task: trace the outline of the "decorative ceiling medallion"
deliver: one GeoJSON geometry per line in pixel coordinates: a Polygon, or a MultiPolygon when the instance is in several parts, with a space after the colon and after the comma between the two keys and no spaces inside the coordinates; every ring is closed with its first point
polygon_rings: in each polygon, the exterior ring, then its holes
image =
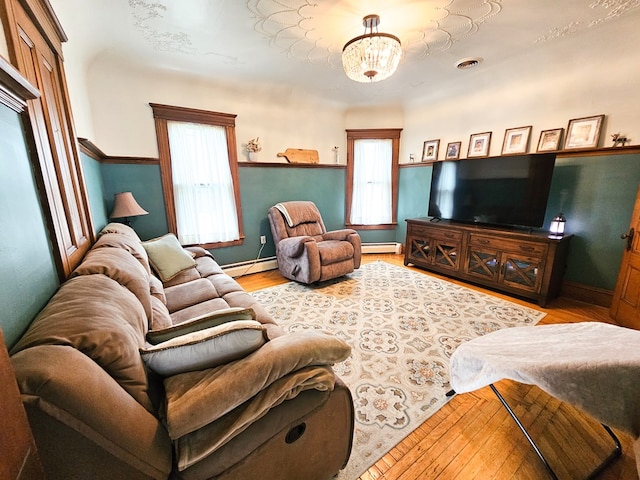
{"type": "MultiPolygon", "coordinates": [[[[175,12],[185,6],[166,0],[162,1],[128,0],[135,27],[155,51],[193,55],[209,55],[221,58],[223,62],[231,64],[243,63],[234,57],[209,50],[209,42],[201,38],[193,39],[191,35],[172,23],[171,19],[176,17],[175,12]],[[200,44],[208,46],[201,49],[200,44]]],[[[197,8],[193,5],[194,15],[198,14],[197,8]]]]}
{"type": "Polygon", "coordinates": [[[538,43],[550,41],[577,33],[579,31],[591,28],[629,13],[640,6],[640,0],[594,0],[589,5],[590,11],[585,9],[580,11],[582,19],[573,21],[566,25],[552,28],[546,35],[537,39],[534,43],[538,43]]]}
{"type": "Polygon", "coordinates": [[[143,36],[152,46],[155,50],[167,52],[175,52],[191,54],[196,53],[196,49],[192,46],[190,38],[186,33],[182,32],[159,31],[153,24],[165,17],[167,10],[167,6],[158,1],[133,0],[129,0],[129,5],[132,10],[132,15],[134,19],[134,26],[141,32],[143,36]]]}
{"type": "Polygon", "coordinates": [[[348,40],[364,32],[355,28],[360,19],[374,11],[385,18],[385,31],[390,31],[400,38],[406,60],[416,60],[434,52],[448,50],[455,43],[477,32],[481,24],[502,11],[501,0],[452,0],[412,1],[393,6],[389,1],[368,1],[366,12],[360,7],[361,2],[354,0],[325,0],[320,3],[311,3],[307,0],[247,0],[246,4],[256,21],[253,29],[268,40],[271,46],[280,50],[290,57],[310,63],[325,62],[336,68],[340,68],[342,47],[348,40]]]}

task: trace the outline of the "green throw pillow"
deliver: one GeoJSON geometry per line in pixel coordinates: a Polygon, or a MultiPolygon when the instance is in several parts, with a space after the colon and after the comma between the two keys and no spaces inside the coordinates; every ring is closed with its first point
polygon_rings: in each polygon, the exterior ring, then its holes
{"type": "Polygon", "coordinates": [[[168,234],[161,237],[147,241],[142,243],[148,255],[151,264],[158,275],[163,282],[169,281],[180,273],[196,265],[196,262],[191,254],[182,247],[174,234],[168,234]]]}

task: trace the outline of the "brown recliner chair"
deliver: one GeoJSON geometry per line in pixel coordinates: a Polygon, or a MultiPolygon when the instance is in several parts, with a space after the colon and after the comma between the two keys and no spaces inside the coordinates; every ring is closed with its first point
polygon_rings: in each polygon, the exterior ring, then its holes
{"type": "Polygon", "coordinates": [[[282,275],[292,280],[307,284],[336,278],[352,272],[361,265],[361,238],[354,229],[344,229],[327,232],[320,213],[315,204],[309,201],[291,201],[279,203],[269,209],[268,215],[275,244],[278,267],[282,275]]]}

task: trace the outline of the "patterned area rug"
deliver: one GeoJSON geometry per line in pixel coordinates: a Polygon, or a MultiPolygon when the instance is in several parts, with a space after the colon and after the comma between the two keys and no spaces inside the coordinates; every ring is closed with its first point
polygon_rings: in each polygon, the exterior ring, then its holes
{"type": "Polygon", "coordinates": [[[353,346],[350,358],[333,368],[349,387],[353,396],[356,415],[353,451],[346,469],[337,477],[341,480],[355,480],[388,451],[446,403],[449,389],[449,358],[458,345],[479,336],[503,328],[536,324],[546,313],[525,307],[436,278],[427,274],[378,261],[363,266],[348,276],[315,286],[304,286],[294,282],[258,291],[252,294],[284,328],[290,331],[317,329],[331,332],[353,346]]]}

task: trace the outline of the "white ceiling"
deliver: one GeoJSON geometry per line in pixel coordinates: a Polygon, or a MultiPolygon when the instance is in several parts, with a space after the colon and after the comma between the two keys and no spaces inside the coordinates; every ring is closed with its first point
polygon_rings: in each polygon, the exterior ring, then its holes
{"type": "Polygon", "coordinates": [[[64,47],[67,61],[87,63],[104,59],[128,65],[180,72],[229,82],[248,81],[275,85],[348,105],[378,105],[405,104],[453,87],[467,88],[474,76],[487,80],[499,76],[517,76],[524,66],[533,66],[547,72],[565,68],[574,60],[599,61],[598,56],[614,55],[620,42],[638,38],[640,22],[640,0],[254,0],[50,0],[70,40],[64,47]],[[343,45],[350,39],[363,33],[362,17],[373,12],[381,16],[379,31],[397,35],[403,44],[404,56],[396,74],[387,80],[372,84],[362,84],[349,80],[342,70],[340,56],[343,45]],[[455,67],[458,60],[477,56],[483,61],[472,69],[460,70],[455,67]]]}

